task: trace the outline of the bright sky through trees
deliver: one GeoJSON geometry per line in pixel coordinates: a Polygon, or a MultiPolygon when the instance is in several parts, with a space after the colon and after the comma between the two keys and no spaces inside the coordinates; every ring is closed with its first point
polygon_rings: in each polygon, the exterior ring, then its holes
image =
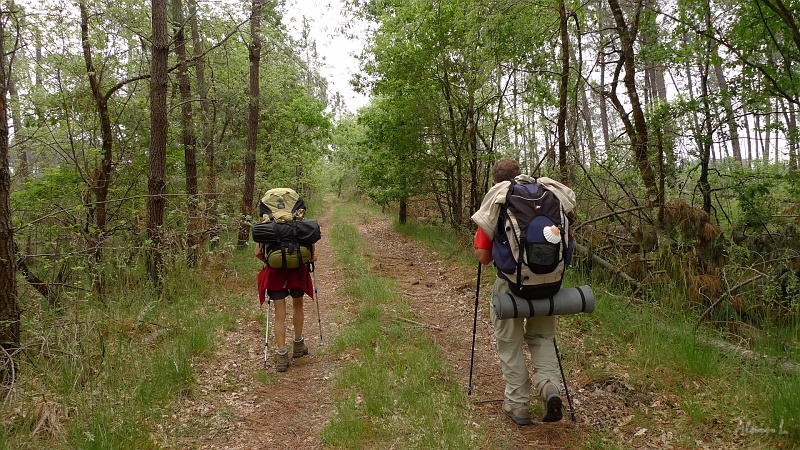
{"type": "MultiPolygon", "coordinates": [[[[363,43],[356,40],[351,40],[342,33],[341,29],[347,20],[343,13],[342,0],[296,0],[286,3],[286,25],[299,36],[302,29],[302,20],[305,16],[310,25],[312,36],[317,44],[317,50],[324,59],[322,70],[323,74],[329,81],[333,90],[340,92],[349,110],[354,112],[369,101],[365,96],[354,91],[349,81],[353,74],[359,72],[359,63],[354,54],[361,50],[363,43]]],[[[364,36],[361,32],[350,32],[357,37],[364,36]]]]}

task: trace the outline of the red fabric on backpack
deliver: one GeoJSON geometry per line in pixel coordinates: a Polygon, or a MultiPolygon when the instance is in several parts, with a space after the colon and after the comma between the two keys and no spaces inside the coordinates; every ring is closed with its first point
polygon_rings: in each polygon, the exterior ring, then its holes
{"type": "Polygon", "coordinates": [[[313,299],[314,295],[312,280],[308,269],[308,265],[305,264],[297,269],[274,269],[265,265],[258,275],[257,280],[260,304],[263,305],[266,299],[266,290],[285,290],[298,288],[303,290],[304,293],[313,299]]]}

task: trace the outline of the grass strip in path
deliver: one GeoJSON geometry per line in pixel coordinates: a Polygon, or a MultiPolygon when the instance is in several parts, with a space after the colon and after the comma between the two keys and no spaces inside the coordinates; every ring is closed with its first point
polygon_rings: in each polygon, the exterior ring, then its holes
{"type": "Polygon", "coordinates": [[[396,312],[407,312],[408,307],[393,279],[376,276],[370,269],[370,263],[363,253],[364,244],[357,228],[352,224],[358,213],[348,205],[337,205],[330,236],[336,253],[336,262],[342,269],[348,282],[342,287],[342,295],[348,296],[354,304],[353,318],[332,341],[330,350],[345,362],[332,381],[338,393],[336,402],[337,414],[323,431],[323,441],[337,448],[427,448],[448,449],[481,448],[482,437],[473,433],[463,413],[466,409],[464,393],[434,344],[415,325],[391,319],[396,312]]]}

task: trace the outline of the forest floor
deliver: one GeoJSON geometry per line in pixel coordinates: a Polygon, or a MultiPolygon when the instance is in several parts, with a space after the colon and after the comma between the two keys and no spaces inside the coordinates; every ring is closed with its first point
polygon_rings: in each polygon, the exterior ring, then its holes
{"type": "MultiPolygon", "coordinates": [[[[238,317],[236,326],[222,334],[214,356],[197,362],[198,386],[191,395],[181,399],[167,422],[177,423],[180,433],[178,448],[225,449],[314,449],[327,447],[321,439],[321,431],[336,413],[336,406],[330,394],[329,381],[343,360],[326,349],[347,315],[340,312],[354,309],[352,303],[338,292],[345,281],[333,262],[336,256],[324,235],[317,247],[316,281],[318,286],[319,317],[314,302],[306,298],[304,334],[310,349],[309,355],[293,361],[287,373],[277,373],[271,354],[265,370],[263,354],[264,326],[255,294],[255,274],[237,274],[239,283],[233,286],[254,299],[251,312],[229,311],[238,317]]],[[[706,435],[706,442],[696,441],[688,446],[669,430],[678,430],[685,419],[677,407],[679,400],[661,392],[650,392],[627,384],[624,372],[610,366],[607,372],[617,374],[605,380],[591,379],[573,357],[582,351],[582,342],[567,330],[560,329],[559,341],[569,379],[569,387],[577,414],[577,422],[570,421],[566,399],[564,420],[554,423],[541,423],[536,420],[538,405],[533,407],[534,425],[521,427],[511,422],[501,411],[504,387],[488,313],[488,295],[494,275],[493,270],[483,270],[474,360],[473,391],[467,402],[468,411],[453,411],[468,418],[469,425],[489,436],[497,436],[505,449],[571,448],[592,446],[590,440],[611,436],[605,447],[618,445],[623,448],[738,448],[733,436],[706,435]],[[630,419],[643,410],[655,411],[654,421],[663,424],[663,429],[636,428],[630,419]]],[[[471,270],[432,252],[410,238],[398,234],[385,217],[373,216],[356,224],[375,272],[395,280],[416,313],[415,326],[438,344],[453,373],[463,378],[465,392],[468,386],[475,300],[475,267],[471,270]]],[[[328,213],[318,219],[324,231],[332,214],[328,213]]]]}

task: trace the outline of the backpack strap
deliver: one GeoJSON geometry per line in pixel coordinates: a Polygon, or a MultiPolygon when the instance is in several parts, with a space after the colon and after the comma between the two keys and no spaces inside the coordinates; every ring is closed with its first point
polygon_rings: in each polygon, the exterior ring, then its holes
{"type": "MultiPolygon", "coordinates": [[[[521,229],[522,237],[517,236],[516,230],[512,223],[511,230],[513,239],[520,244],[518,244],[518,252],[516,272],[516,284],[521,287],[521,280],[522,263],[524,256],[524,240],[525,242],[524,234],[521,229]]],[[[504,221],[508,219],[508,209],[509,201],[513,194],[514,187],[518,184],[514,179],[511,179],[504,203],[501,208],[500,220],[504,221]]],[[[501,225],[505,228],[505,222],[501,225]]]]}
{"type": "Polygon", "coordinates": [[[295,250],[298,256],[298,266],[297,277],[298,281],[302,281],[302,268],[304,263],[298,237],[298,230],[297,232],[298,227],[297,220],[293,220],[292,223],[293,233],[294,237],[293,242],[297,243],[297,248],[296,246],[295,250]]]}

